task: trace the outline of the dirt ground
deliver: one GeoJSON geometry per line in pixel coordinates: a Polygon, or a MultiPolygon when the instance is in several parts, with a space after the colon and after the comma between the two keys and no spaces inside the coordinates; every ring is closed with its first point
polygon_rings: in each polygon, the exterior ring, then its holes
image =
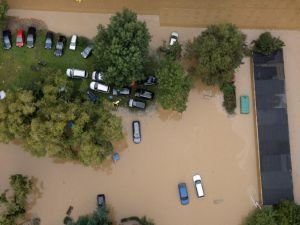
{"type": "MultiPolygon", "coordinates": [[[[14,145],[0,145],[0,174],[1,178],[0,190],[6,188],[9,175],[16,173],[22,173],[35,177],[40,194],[31,208],[32,214],[41,216],[44,225],[60,224],[69,205],[74,205],[74,216],[91,212],[95,207],[95,196],[99,193],[105,193],[111,211],[117,220],[123,217],[147,215],[161,225],[199,225],[199,221],[211,225],[238,225],[253,207],[252,198],[259,199],[259,185],[253,106],[249,115],[238,114],[229,118],[221,106],[222,98],[220,93],[197,83],[189,95],[188,110],[181,115],[163,111],[150,110],[146,113],[130,113],[124,109],[120,109],[119,114],[123,117],[124,129],[127,135],[126,141],[115,148],[120,152],[121,160],[115,164],[107,162],[101,171],[69,163],[58,163],[46,158],[40,159],[34,158],[14,145]],[[131,121],[135,119],[140,119],[142,126],[142,142],[139,146],[131,143],[131,121]],[[202,174],[206,197],[202,199],[196,198],[192,184],[192,176],[196,173],[202,174]],[[177,186],[178,182],[187,182],[191,203],[185,207],[179,204],[177,186]]],[[[294,31],[274,31],[274,34],[280,36],[286,44],[284,51],[287,92],[295,197],[300,203],[300,178],[299,128],[300,122],[298,117],[300,106],[299,92],[297,88],[300,77],[295,75],[299,72],[300,32],[294,31]]],[[[96,24],[100,23],[107,24],[109,14],[63,13],[10,10],[10,15],[44,20],[49,29],[68,34],[75,33],[92,37],[96,34],[96,24]]],[[[167,39],[172,30],[178,31],[182,42],[199,34],[202,28],[161,27],[158,16],[139,16],[146,21],[152,35],[151,47],[159,46],[163,39],[167,39]]],[[[246,58],[243,65],[238,69],[236,78],[237,96],[248,94],[253,104],[250,59],[246,58]]],[[[259,35],[261,30],[244,30],[248,37],[248,43],[259,35]]]]}
{"type": "Polygon", "coordinates": [[[223,22],[230,22],[236,24],[240,27],[245,28],[255,28],[300,29],[300,16],[299,12],[300,8],[300,2],[293,0],[270,0],[266,1],[256,0],[249,0],[245,1],[237,0],[182,0],[111,0],[82,0],[80,4],[73,0],[8,0],[9,4],[12,9],[42,10],[53,11],[81,12],[90,13],[113,13],[120,10],[125,7],[134,10],[139,14],[156,15],[160,16],[160,21],[161,25],[190,27],[193,26],[204,27],[211,24],[223,22]]]}

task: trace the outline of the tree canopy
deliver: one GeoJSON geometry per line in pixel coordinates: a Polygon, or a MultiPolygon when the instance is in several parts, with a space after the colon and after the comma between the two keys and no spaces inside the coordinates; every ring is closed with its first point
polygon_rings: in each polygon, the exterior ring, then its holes
{"type": "Polygon", "coordinates": [[[6,14],[9,8],[8,4],[6,0],[1,0],[0,5],[0,30],[3,29],[6,19],[6,14]]]}
{"type": "Polygon", "coordinates": [[[108,215],[108,210],[104,207],[99,207],[90,215],[80,216],[77,221],[73,222],[71,222],[67,225],[71,224],[69,225],[110,225],[113,223],[109,220],[108,215]]]}
{"type": "Polygon", "coordinates": [[[63,76],[58,72],[45,77],[39,84],[40,89],[33,92],[24,90],[8,91],[5,99],[0,102],[0,135],[1,141],[9,141],[18,138],[22,140],[27,150],[37,156],[49,156],[66,159],[77,160],[86,165],[99,165],[112,151],[112,142],[122,138],[122,130],[121,119],[112,114],[102,106],[93,104],[80,96],[85,96],[85,93],[79,92],[72,81],[63,76]]]}
{"type": "Polygon", "coordinates": [[[234,25],[230,24],[220,24],[218,25],[212,25],[210,26],[191,42],[188,43],[187,48],[187,56],[188,56],[197,60],[197,64],[195,67],[195,72],[201,77],[202,81],[208,85],[216,85],[222,86],[224,82],[229,82],[233,79],[234,71],[242,62],[244,48],[245,44],[245,40],[246,36],[234,25]]]}
{"type": "Polygon", "coordinates": [[[94,50],[95,62],[95,66],[99,71],[103,72],[103,78],[106,83],[115,85],[119,87],[125,86],[130,84],[136,80],[141,80],[144,76],[144,68],[147,60],[149,47],[150,35],[145,23],[137,20],[137,14],[127,9],[124,10],[111,17],[110,23],[106,28],[100,24],[98,27],[98,32],[95,38],[94,50]]]}
{"type": "Polygon", "coordinates": [[[280,49],[284,46],[284,42],[278,38],[272,36],[270,32],[265,32],[261,34],[260,34],[259,38],[254,42],[255,44],[253,49],[254,51],[265,55],[269,55],[280,49]]]}
{"type": "Polygon", "coordinates": [[[189,92],[191,88],[192,84],[190,77],[186,74],[182,66],[178,62],[168,59],[162,61],[160,66],[156,74],[158,81],[158,94],[157,99],[161,106],[165,109],[174,110],[180,112],[185,111],[186,107],[186,103],[188,99],[189,92]]]}

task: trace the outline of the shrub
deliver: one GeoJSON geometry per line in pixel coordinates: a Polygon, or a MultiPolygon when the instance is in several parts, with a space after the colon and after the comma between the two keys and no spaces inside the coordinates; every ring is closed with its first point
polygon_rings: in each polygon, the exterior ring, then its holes
{"type": "Polygon", "coordinates": [[[236,107],[236,98],[235,87],[233,83],[224,83],[222,87],[221,88],[222,93],[223,91],[224,99],[223,106],[224,106],[226,110],[229,114],[233,114],[236,107]]]}
{"type": "Polygon", "coordinates": [[[282,49],[283,45],[284,47],[284,42],[278,38],[272,36],[270,32],[263,32],[255,42],[254,49],[253,49],[254,51],[265,55],[269,55],[273,53],[278,50],[282,49]]]}

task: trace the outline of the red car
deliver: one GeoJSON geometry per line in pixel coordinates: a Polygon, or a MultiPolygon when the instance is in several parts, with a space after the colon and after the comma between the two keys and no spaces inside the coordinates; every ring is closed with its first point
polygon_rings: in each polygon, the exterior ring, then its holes
{"type": "Polygon", "coordinates": [[[25,38],[24,31],[22,30],[17,30],[16,41],[16,46],[19,47],[23,47],[25,43],[24,44],[25,40],[24,42],[25,38]]]}

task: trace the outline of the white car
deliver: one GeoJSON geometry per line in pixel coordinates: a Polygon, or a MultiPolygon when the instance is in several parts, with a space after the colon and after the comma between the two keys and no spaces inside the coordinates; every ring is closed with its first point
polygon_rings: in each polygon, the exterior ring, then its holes
{"type": "Polygon", "coordinates": [[[69,48],[71,50],[76,50],[77,36],[78,35],[72,35],[69,48]]]}
{"type": "Polygon", "coordinates": [[[170,40],[169,45],[171,46],[175,44],[178,40],[178,36],[179,36],[177,32],[172,32],[170,36],[170,40]]]}
{"type": "Polygon", "coordinates": [[[66,75],[71,78],[87,78],[88,76],[88,72],[87,72],[83,70],[76,69],[70,68],[69,67],[66,71],[66,75]]]}
{"type": "Polygon", "coordinates": [[[202,180],[200,175],[197,174],[193,176],[193,180],[197,195],[198,198],[204,197],[205,196],[204,193],[202,184],[202,180]]]}
{"type": "Polygon", "coordinates": [[[103,81],[103,77],[101,73],[96,71],[93,71],[92,74],[92,80],[97,81],[103,81]]]}
{"type": "Polygon", "coordinates": [[[6,95],[5,91],[1,90],[0,93],[0,100],[3,100],[6,96],[6,95]]]}
{"type": "Polygon", "coordinates": [[[110,88],[108,88],[110,87],[106,85],[101,83],[95,82],[94,81],[90,83],[90,89],[96,91],[97,91],[105,93],[109,93],[110,88]]]}

